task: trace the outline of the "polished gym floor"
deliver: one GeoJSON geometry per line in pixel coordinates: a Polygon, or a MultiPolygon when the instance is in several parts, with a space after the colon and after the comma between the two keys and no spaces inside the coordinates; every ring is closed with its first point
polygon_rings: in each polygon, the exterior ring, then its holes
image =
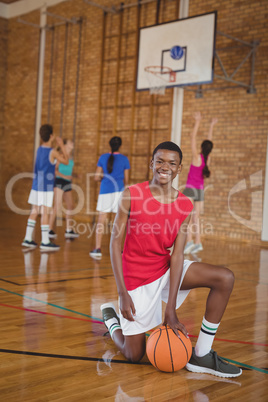
{"type": "MultiPolygon", "coordinates": [[[[157,371],[148,361],[147,356],[138,364],[131,364],[116,350],[101,319],[100,304],[111,301],[117,305],[117,293],[108,252],[109,235],[104,236],[103,259],[96,261],[87,255],[94,245],[94,236],[90,236],[92,225],[80,223],[81,236],[73,241],[64,240],[64,225],[57,228],[58,237],[56,242],[62,247],[57,253],[43,253],[38,249],[24,252],[20,244],[24,236],[27,217],[1,212],[1,234],[0,301],[0,398],[2,402],[16,401],[199,401],[268,401],[268,249],[246,243],[233,243],[215,239],[204,240],[204,251],[188,258],[229,267],[236,274],[235,286],[228,306],[216,336],[213,347],[219,354],[243,369],[243,373],[239,378],[225,379],[205,374],[194,374],[184,369],[172,374],[157,371]]],[[[194,346],[204,312],[207,289],[192,290],[177,314],[188,330],[194,346]]],[[[36,240],[40,239],[40,227],[38,222],[36,240]]]]}

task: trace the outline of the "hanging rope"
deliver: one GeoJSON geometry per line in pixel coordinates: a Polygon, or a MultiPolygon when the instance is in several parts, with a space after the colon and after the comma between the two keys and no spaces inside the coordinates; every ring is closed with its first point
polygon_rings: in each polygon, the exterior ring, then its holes
{"type": "Polygon", "coordinates": [[[111,90],[110,75],[110,64],[111,62],[109,58],[110,58],[111,51],[112,37],[111,39],[112,34],[113,18],[113,14],[111,14],[109,15],[110,21],[109,31],[108,42],[108,52],[106,53],[104,53],[104,58],[106,62],[107,64],[108,62],[107,69],[107,73],[106,78],[107,76],[106,83],[106,93],[105,100],[106,98],[105,107],[106,107],[105,114],[105,120],[104,118],[105,124],[105,130],[109,127],[110,127],[109,123],[108,114],[108,100],[110,99],[110,95],[109,90],[111,90]],[[107,59],[108,56],[108,61],[107,59]]]}
{"type": "Polygon", "coordinates": [[[66,73],[66,67],[68,42],[68,31],[69,25],[70,24],[66,23],[65,30],[65,42],[64,53],[63,72],[62,90],[61,105],[61,110],[60,129],[60,137],[62,137],[63,125],[64,104],[65,87],[66,73]]]}
{"type": "Polygon", "coordinates": [[[49,83],[48,102],[48,109],[47,118],[47,122],[50,123],[51,104],[52,90],[53,71],[54,59],[54,49],[55,35],[55,31],[54,26],[51,30],[51,51],[50,68],[49,83]]]}
{"type": "Polygon", "coordinates": [[[76,84],[75,94],[74,113],[73,132],[73,143],[75,147],[76,129],[77,114],[78,96],[79,83],[80,67],[81,52],[82,32],[82,24],[83,20],[81,19],[79,22],[79,38],[78,45],[77,64],[76,84]]]}
{"type": "MultiPolygon", "coordinates": [[[[122,85],[124,86],[125,84],[124,82],[126,77],[125,76],[125,75],[127,71],[127,56],[128,46],[129,32],[128,34],[129,21],[130,9],[129,9],[125,12],[127,12],[127,21],[125,26],[126,26],[125,38],[124,55],[123,54],[124,60],[123,68],[124,70],[123,81],[122,85]]],[[[126,106],[125,101],[125,91],[121,89],[121,120],[124,114],[124,109],[122,106],[126,106]]],[[[123,13],[123,10],[122,11],[123,13]]]]}

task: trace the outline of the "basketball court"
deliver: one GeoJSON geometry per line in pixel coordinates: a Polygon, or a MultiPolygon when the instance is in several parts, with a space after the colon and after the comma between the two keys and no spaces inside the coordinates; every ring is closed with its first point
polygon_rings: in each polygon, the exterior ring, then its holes
{"type": "MultiPolygon", "coordinates": [[[[167,0],[132,2],[73,0],[34,0],[0,0],[0,37],[3,59],[0,63],[0,129],[1,197],[0,256],[0,393],[2,401],[191,401],[196,402],[219,401],[267,401],[268,349],[268,220],[267,75],[265,71],[268,36],[265,18],[267,3],[261,0],[252,3],[242,0],[239,8],[231,2],[167,0]],[[206,182],[204,206],[200,221],[203,251],[185,256],[188,260],[228,267],[235,275],[234,289],[213,344],[213,349],[227,361],[241,368],[243,372],[237,379],[190,372],[183,368],[173,373],[160,372],[150,363],[146,355],[139,363],[128,362],[116,348],[103,322],[100,306],[110,301],[118,308],[117,288],[111,264],[109,249],[113,216],[105,224],[101,259],[91,259],[88,252],[94,248],[97,217],[96,206],[99,188],[93,178],[99,156],[108,151],[109,138],[118,134],[123,140],[122,151],[130,160],[130,185],[152,179],[149,165],[153,149],[161,142],[170,140],[179,145],[183,152],[183,171],[173,185],[183,192],[191,162],[190,132],[193,126],[193,115],[198,110],[202,115],[199,144],[208,131],[210,119],[219,118],[214,130],[211,176],[206,182]],[[59,251],[49,252],[21,247],[30,210],[27,201],[31,187],[33,167],[36,151],[40,144],[39,127],[46,122],[52,125],[58,136],[72,140],[74,144],[75,175],[73,181],[75,206],[72,224],[80,238],[65,240],[65,214],[57,220],[55,242],[61,246],[59,251]]],[[[204,313],[208,289],[193,289],[177,312],[179,319],[187,328],[192,345],[196,343],[204,313]]],[[[40,216],[36,225],[35,242],[40,243],[40,216]]],[[[153,331],[146,332],[147,339],[153,331]]]]}

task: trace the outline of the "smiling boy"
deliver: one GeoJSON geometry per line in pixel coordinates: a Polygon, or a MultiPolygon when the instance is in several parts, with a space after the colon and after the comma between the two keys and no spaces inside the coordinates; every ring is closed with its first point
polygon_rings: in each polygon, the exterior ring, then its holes
{"type": "Polygon", "coordinates": [[[187,336],[186,328],[178,319],[176,311],[183,302],[192,288],[205,287],[210,289],[206,304],[206,308],[199,336],[191,358],[186,368],[194,372],[208,373],[223,377],[235,377],[243,373],[241,369],[222,360],[211,348],[218,327],[228,302],[234,283],[233,273],[227,268],[184,260],[184,249],[191,212],[193,208],[192,203],[187,197],[172,187],[172,181],[182,170],[182,152],[176,144],[168,141],[158,145],[154,150],[150,166],[153,172],[153,181],[134,185],[124,190],[114,224],[110,247],[111,260],[119,296],[119,319],[112,303],[107,303],[101,306],[104,321],[114,342],[123,355],[130,361],[137,362],[144,356],[146,344],[146,332],[162,323],[162,300],[166,303],[163,325],[169,325],[179,337],[178,329],[187,336]],[[120,253],[125,231],[126,235],[123,254],[120,253]],[[173,252],[169,254],[172,246],[173,252]]]}

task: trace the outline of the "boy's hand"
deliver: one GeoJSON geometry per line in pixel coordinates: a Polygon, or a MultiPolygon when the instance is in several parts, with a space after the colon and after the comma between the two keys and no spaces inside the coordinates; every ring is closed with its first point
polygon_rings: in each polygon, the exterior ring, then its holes
{"type": "Polygon", "coordinates": [[[193,116],[195,120],[200,122],[202,118],[201,112],[195,112],[193,116]]]}
{"type": "Polygon", "coordinates": [[[124,293],[124,294],[119,296],[119,306],[121,313],[125,319],[129,320],[130,321],[134,321],[134,319],[133,317],[135,314],[136,313],[134,304],[129,294],[128,293],[124,293]]]}
{"type": "Polygon", "coordinates": [[[58,145],[61,147],[64,145],[63,141],[61,137],[56,137],[56,139],[55,139],[58,145]]]}
{"type": "Polygon", "coordinates": [[[166,308],[164,321],[163,324],[164,325],[169,325],[169,326],[175,333],[179,338],[180,336],[178,330],[179,330],[187,337],[189,336],[185,327],[182,323],[179,322],[175,309],[170,309],[166,308]]]}
{"type": "Polygon", "coordinates": [[[218,118],[213,118],[211,122],[211,123],[214,127],[215,123],[216,125],[218,121],[218,118]]]}

